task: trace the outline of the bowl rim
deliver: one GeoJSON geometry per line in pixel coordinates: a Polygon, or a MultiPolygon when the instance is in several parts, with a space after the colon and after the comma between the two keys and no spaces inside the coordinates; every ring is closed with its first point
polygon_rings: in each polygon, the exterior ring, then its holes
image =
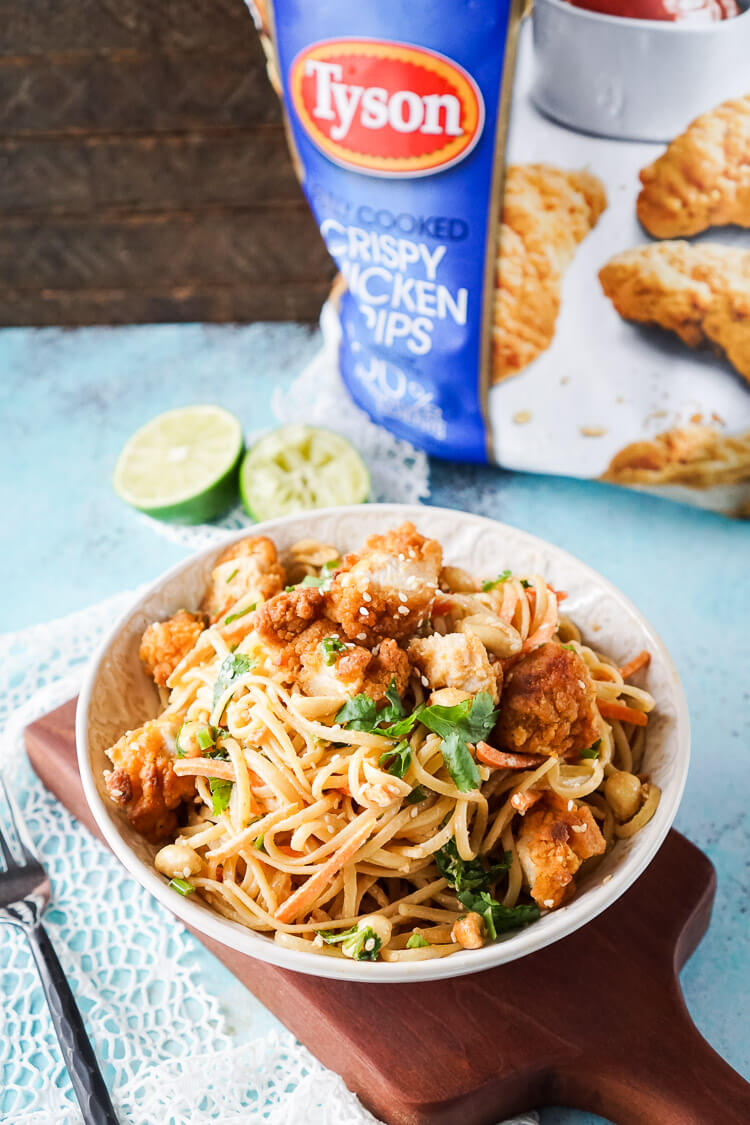
{"type": "Polygon", "coordinates": [[[537,536],[488,517],[430,505],[372,504],[335,507],[291,515],[243,528],[181,560],[140,591],[104,637],[86,667],[76,709],[76,753],[86,801],[107,844],[132,877],[174,916],[198,933],[257,960],[302,973],[326,978],[373,983],[408,983],[455,977],[494,968],[553,944],[598,916],[630,887],[652,861],[672,826],[685,786],[690,756],[690,729],[688,707],[678,672],[663,641],[641,612],[611,582],[569,552],[537,536]],[[107,807],[96,786],[88,741],[89,713],[92,695],[103,659],[114,641],[147,599],[155,595],[166,583],[248,534],[269,534],[302,518],[314,522],[319,513],[362,516],[375,510],[398,521],[427,522],[432,512],[454,517],[458,514],[479,525],[509,531],[530,547],[575,566],[582,579],[591,578],[614,598],[619,607],[631,613],[670,673],[671,689],[670,701],[674,709],[676,786],[668,803],[663,796],[652,822],[649,845],[638,857],[628,856],[607,882],[590,888],[562,908],[545,916],[546,927],[531,926],[479,950],[456,952],[449,957],[409,963],[361,962],[287,949],[210,909],[175,894],[163,877],[138,857],[120,833],[112,811],[107,807]]]}
{"type": "Polygon", "coordinates": [[[711,22],[707,24],[693,24],[685,21],[665,20],[651,20],[621,16],[614,16],[581,8],[567,0],[535,0],[532,10],[532,18],[540,7],[545,5],[563,12],[573,17],[601,23],[620,30],[629,27],[640,32],[647,31],[652,33],[656,36],[673,34],[714,35],[729,34],[723,30],[736,24],[743,16],[750,16],[750,7],[743,6],[743,0],[738,0],[741,9],[738,15],[731,18],[711,22]]]}

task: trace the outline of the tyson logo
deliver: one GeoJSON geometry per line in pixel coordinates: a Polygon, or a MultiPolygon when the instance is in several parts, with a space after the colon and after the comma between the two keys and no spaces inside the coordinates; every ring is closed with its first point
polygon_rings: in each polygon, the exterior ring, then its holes
{"type": "Polygon", "coordinates": [[[480,138],[484,121],[484,108],[481,93],[470,75],[454,61],[426,49],[388,41],[342,39],[320,42],[299,52],[290,69],[290,96],[300,122],[315,145],[334,163],[362,172],[385,177],[416,177],[435,173],[465,158],[480,138]]]}

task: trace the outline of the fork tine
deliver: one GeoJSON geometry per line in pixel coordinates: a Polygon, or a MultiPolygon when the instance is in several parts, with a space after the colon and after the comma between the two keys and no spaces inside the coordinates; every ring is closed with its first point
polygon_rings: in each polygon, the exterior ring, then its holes
{"type": "MultiPolygon", "coordinates": [[[[10,813],[11,822],[25,859],[29,861],[37,860],[36,853],[22,817],[1,775],[0,776],[0,789],[10,813]]],[[[1,829],[0,830],[0,848],[8,866],[17,866],[17,863],[11,852],[1,829]]]]}

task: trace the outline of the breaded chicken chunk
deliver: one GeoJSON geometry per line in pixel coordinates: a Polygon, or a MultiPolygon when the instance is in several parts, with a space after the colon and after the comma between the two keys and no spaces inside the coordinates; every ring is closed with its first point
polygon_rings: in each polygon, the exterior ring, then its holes
{"type": "Polygon", "coordinates": [[[183,720],[171,715],[166,715],[146,723],[138,729],[126,732],[107,752],[115,768],[105,773],[105,785],[111,800],[125,808],[129,819],[138,832],[153,843],[172,835],[177,826],[176,810],[182,802],[190,799],[194,793],[194,780],[190,777],[179,777],[173,772],[172,765],[176,752],[176,738],[183,720]]]}
{"type": "Polygon", "coordinates": [[[399,695],[403,694],[407,686],[411,670],[407,655],[392,638],[382,641],[376,654],[365,648],[346,640],[343,630],[326,620],[320,620],[308,628],[291,644],[299,662],[296,683],[306,695],[350,696],[364,692],[377,702],[384,699],[392,680],[399,695]]]}
{"type": "Polygon", "coordinates": [[[502,681],[502,667],[500,663],[491,664],[485,647],[475,634],[467,632],[442,635],[436,633],[424,638],[416,638],[411,641],[408,648],[409,657],[427,681],[430,689],[456,688],[473,695],[484,691],[491,695],[494,703],[498,703],[502,681]]]}
{"type": "Polygon", "coordinates": [[[163,622],[154,622],[145,630],[140,644],[139,655],[149,674],[159,686],[164,686],[174,670],[184,657],[192,650],[205,627],[202,617],[181,609],[171,618],[163,622]]]}
{"type": "Polygon", "coordinates": [[[257,610],[254,616],[254,629],[264,640],[277,645],[290,643],[315,621],[323,615],[325,603],[325,594],[318,587],[299,587],[292,590],[277,594],[257,610]]]}
{"type": "Polygon", "coordinates": [[[693,244],[677,241],[645,245],[616,255],[600,270],[599,277],[604,292],[623,319],[655,325],[676,333],[685,344],[693,348],[709,345],[721,350],[741,375],[750,382],[750,251],[706,243],[693,244]]]}
{"type": "Polygon", "coordinates": [[[347,555],[336,572],[326,602],[326,616],[340,625],[348,639],[370,645],[385,637],[400,638],[413,634],[421,622],[430,616],[442,564],[442,548],[437,541],[425,538],[417,532],[413,524],[407,523],[383,535],[372,535],[361,552],[347,555]]]}
{"type": "Polygon", "coordinates": [[[641,171],[640,177],[643,187],[637,202],[638,218],[649,233],[658,238],[667,239],[690,236],[714,226],[733,224],[750,228],[750,93],[743,97],[727,101],[695,119],[683,133],[672,141],[660,157],[641,171]]]}
{"type": "Polygon", "coordinates": [[[232,545],[220,555],[212,572],[208,588],[201,607],[210,617],[212,624],[224,616],[236,602],[248,595],[260,602],[272,597],[283,589],[286,581],[285,571],[279,560],[274,543],[264,535],[244,539],[232,545]]]}
{"type": "Polygon", "coordinates": [[[517,837],[517,849],[525,879],[529,886],[531,895],[541,908],[550,909],[559,906],[565,897],[575,889],[573,878],[584,860],[605,851],[605,841],[588,807],[565,801],[555,795],[546,794],[542,806],[526,814],[517,837]]]}
{"type": "Polygon", "coordinates": [[[528,754],[563,755],[590,747],[599,736],[594,688],[586,665],[578,654],[557,642],[548,642],[521,658],[506,674],[498,720],[492,741],[504,749],[528,754]]]}
{"type": "Polygon", "coordinates": [[[497,264],[493,335],[493,384],[517,374],[551,345],[560,306],[563,278],[578,246],[596,224],[607,203],[605,190],[600,180],[587,171],[568,171],[546,164],[513,165],[507,169],[497,264]]]}

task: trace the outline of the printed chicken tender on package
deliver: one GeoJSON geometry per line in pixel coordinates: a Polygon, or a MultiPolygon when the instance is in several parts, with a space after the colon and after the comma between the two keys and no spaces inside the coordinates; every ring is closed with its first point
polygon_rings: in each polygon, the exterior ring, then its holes
{"type": "Polygon", "coordinates": [[[721,57],[697,82],[666,95],[642,19],[632,58],[626,48],[634,25],[627,0],[612,0],[604,16],[595,4],[537,0],[532,19],[522,19],[524,0],[436,0],[430,3],[266,0],[252,8],[268,60],[269,78],[284,102],[291,154],[325,242],[341,273],[321,316],[325,357],[357,404],[396,435],[441,458],[598,479],[643,488],[735,515],[750,515],[750,77],[735,60],[750,56],[750,13],[731,4],[686,36],[654,6],[654,49],[669,70],[671,51],[694,48],[695,36],[720,34],[732,22],[721,57]],[[596,45],[604,21],[618,48],[609,60],[596,45]],[[562,35],[572,66],[549,68],[562,35]],[[633,111],[645,88],[649,112],[633,111]]]}

